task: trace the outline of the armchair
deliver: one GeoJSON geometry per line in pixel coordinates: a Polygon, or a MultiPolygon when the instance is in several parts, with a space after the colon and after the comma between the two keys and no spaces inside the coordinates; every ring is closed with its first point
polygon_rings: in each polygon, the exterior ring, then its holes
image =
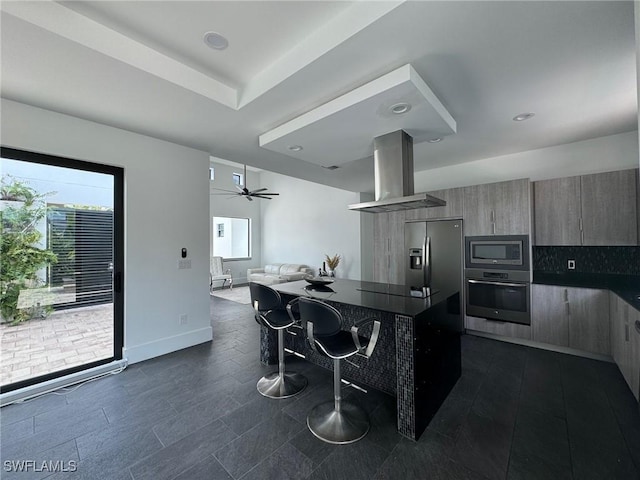
{"type": "Polygon", "coordinates": [[[210,292],[212,292],[214,287],[214,281],[223,280],[222,287],[223,288],[227,281],[229,281],[229,288],[232,289],[233,287],[233,280],[230,268],[224,269],[222,257],[218,256],[210,257],[210,292]]]}

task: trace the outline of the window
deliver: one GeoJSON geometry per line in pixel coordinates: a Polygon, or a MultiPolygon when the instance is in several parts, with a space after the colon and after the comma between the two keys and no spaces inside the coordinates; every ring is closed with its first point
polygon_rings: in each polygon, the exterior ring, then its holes
{"type": "Polygon", "coordinates": [[[216,180],[215,179],[215,172],[214,167],[210,167],[209,170],[209,177],[210,181],[216,180]]]}
{"type": "MultiPolygon", "coordinates": [[[[0,167],[3,198],[2,225],[2,314],[15,322],[26,322],[25,334],[20,343],[21,351],[37,351],[45,358],[55,354],[60,360],[43,364],[32,358],[21,359],[20,369],[6,370],[12,353],[0,348],[0,394],[45,382],[53,382],[57,388],[68,381],[59,378],[97,367],[112,369],[111,362],[122,359],[124,306],[121,284],[124,267],[124,170],[116,167],[2,147],[0,153],[0,167]],[[34,197],[37,202],[32,206],[27,206],[24,200],[34,197]],[[48,335],[28,334],[44,328],[48,335]],[[69,331],[58,330],[53,325],[64,325],[69,331]],[[79,334],[69,336],[71,330],[79,334]],[[16,261],[7,262],[12,256],[16,261]],[[92,354],[80,354],[81,350],[92,354]]],[[[17,397],[28,395],[26,391],[17,397]]]]}
{"type": "Polygon", "coordinates": [[[235,173],[232,174],[233,178],[233,183],[240,186],[244,185],[244,183],[243,174],[235,173]]]}
{"type": "Polygon", "coordinates": [[[251,223],[249,218],[213,217],[214,234],[213,237],[213,256],[221,256],[226,260],[230,259],[251,258],[250,246],[251,230],[251,223]]]}

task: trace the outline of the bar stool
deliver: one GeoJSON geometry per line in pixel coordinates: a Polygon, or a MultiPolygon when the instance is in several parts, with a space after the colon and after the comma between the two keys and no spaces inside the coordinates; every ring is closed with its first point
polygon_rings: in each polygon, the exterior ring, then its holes
{"type": "Polygon", "coordinates": [[[259,324],[277,331],[278,337],[278,370],[263,377],[257,382],[257,390],[264,396],[271,398],[288,398],[301,392],[307,386],[307,378],[296,372],[285,372],[284,355],[284,331],[298,322],[284,309],[279,292],[265,285],[251,281],[249,285],[252,304],[255,311],[255,319],[259,324]]]}
{"type": "Polygon", "coordinates": [[[366,435],[370,427],[369,419],[365,411],[359,406],[349,402],[343,402],[341,396],[341,360],[357,354],[369,358],[374,350],[380,330],[380,322],[373,318],[367,318],[357,322],[349,331],[342,330],[343,320],[342,315],[333,307],[319,300],[305,297],[299,297],[298,304],[301,322],[306,328],[307,338],[312,349],[333,359],[334,367],[334,400],[314,406],[307,418],[308,429],[318,438],[331,444],[348,444],[361,439],[366,435]],[[360,328],[373,323],[371,336],[367,338],[358,333],[360,328]]]}

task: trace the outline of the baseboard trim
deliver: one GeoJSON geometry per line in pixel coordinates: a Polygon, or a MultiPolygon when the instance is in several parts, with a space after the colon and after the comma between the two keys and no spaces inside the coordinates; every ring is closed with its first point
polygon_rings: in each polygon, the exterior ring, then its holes
{"type": "Polygon", "coordinates": [[[127,360],[129,364],[133,364],[179,350],[207,342],[212,340],[212,327],[211,326],[196,330],[174,336],[168,337],[128,348],[123,348],[123,355],[127,360]]]}
{"type": "Polygon", "coordinates": [[[466,329],[466,333],[472,335],[509,343],[517,344],[540,349],[578,356],[591,359],[615,363],[612,357],[607,355],[597,354],[576,349],[539,342],[526,339],[501,336],[496,334],[478,331],[476,330],[466,329]]]}
{"type": "Polygon", "coordinates": [[[127,365],[127,360],[117,360],[112,362],[74,373],[8,392],[0,395],[0,406],[8,405],[12,403],[19,402],[42,395],[98,377],[124,370],[127,365]]]}

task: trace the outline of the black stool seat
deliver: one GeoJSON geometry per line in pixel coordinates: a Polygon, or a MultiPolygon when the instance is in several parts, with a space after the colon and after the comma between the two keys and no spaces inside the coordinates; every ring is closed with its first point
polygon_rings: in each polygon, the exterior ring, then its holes
{"type": "Polygon", "coordinates": [[[250,286],[251,298],[256,320],[259,324],[277,331],[278,337],[278,370],[262,377],[257,384],[257,390],[263,395],[270,398],[287,398],[302,392],[308,383],[306,377],[294,372],[285,372],[284,357],[284,330],[296,324],[297,320],[285,310],[278,292],[267,286],[251,281],[250,286]]]}
{"type": "Polygon", "coordinates": [[[295,324],[290,317],[286,310],[276,309],[278,310],[272,310],[265,313],[264,314],[262,319],[264,323],[267,323],[267,326],[273,329],[284,329],[289,327],[295,324]]]}

